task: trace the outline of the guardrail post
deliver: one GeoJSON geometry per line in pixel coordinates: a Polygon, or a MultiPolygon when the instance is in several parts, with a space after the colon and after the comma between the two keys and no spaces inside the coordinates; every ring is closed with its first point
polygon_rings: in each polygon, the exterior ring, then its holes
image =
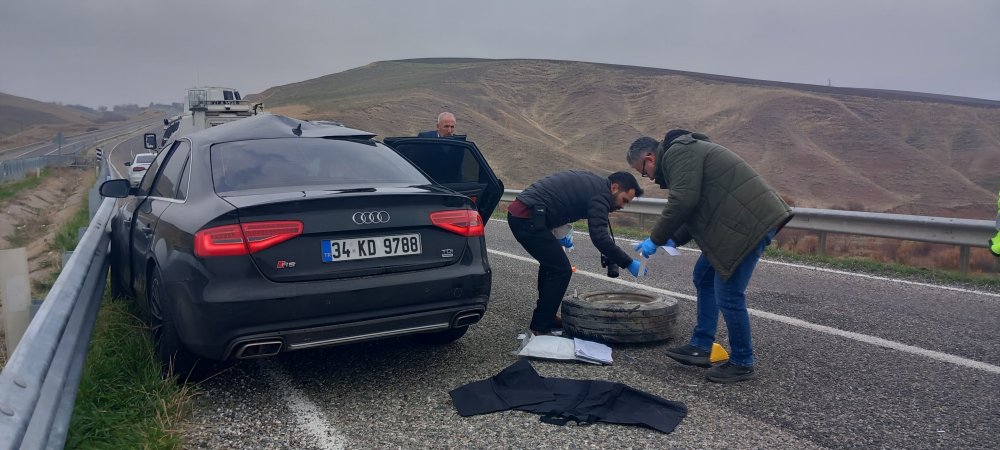
{"type": "Polygon", "coordinates": [[[821,256],[825,255],[826,239],[827,236],[825,231],[820,231],[818,241],[817,254],[821,256]]]}
{"type": "Polygon", "coordinates": [[[966,274],[968,273],[970,257],[970,251],[969,246],[963,245],[960,248],[959,264],[961,273],[966,274]]]}
{"type": "Polygon", "coordinates": [[[15,249],[0,250],[0,300],[2,300],[7,355],[11,355],[21,339],[30,321],[30,287],[28,269],[28,260],[24,247],[14,248],[15,249]]]}

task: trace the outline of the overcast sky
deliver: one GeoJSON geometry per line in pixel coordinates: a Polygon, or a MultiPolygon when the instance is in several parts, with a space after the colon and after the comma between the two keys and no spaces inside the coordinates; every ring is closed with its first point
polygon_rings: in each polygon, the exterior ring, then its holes
{"type": "Polygon", "coordinates": [[[602,1],[580,0],[439,1],[363,0],[2,0],[0,7],[0,92],[41,100],[89,106],[181,101],[187,87],[198,85],[234,86],[245,94],[346,70],[376,61],[428,57],[537,58],[625,64],[780,81],[927,92],[1000,100],[1000,0],[770,0],[602,1]]]}

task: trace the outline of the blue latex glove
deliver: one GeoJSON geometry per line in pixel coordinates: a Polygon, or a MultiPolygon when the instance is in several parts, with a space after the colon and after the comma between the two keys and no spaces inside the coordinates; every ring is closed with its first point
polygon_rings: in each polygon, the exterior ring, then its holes
{"type": "Polygon", "coordinates": [[[574,235],[570,234],[559,240],[559,241],[561,245],[568,249],[572,249],[574,247],[573,240],[573,236],[574,235]]]}
{"type": "Polygon", "coordinates": [[[634,248],[636,251],[640,251],[642,255],[647,258],[656,253],[658,247],[652,242],[650,238],[648,238],[643,241],[635,245],[634,248]]]}
{"type": "MultiPolygon", "coordinates": [[[[639,271],[641,264],[639,260],[633,260],[628,267],[629,272],[635,277],[639,277],[639,271]]],[[[648,275],[648,268],[644,268],[643,275],[648,275]]]]}

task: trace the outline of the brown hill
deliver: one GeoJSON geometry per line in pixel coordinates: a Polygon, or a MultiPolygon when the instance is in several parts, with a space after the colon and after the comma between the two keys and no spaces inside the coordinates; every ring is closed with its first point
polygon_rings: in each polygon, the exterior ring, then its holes
{"type": "Polygon", "coordinates": [[[14,134],[36,125],[45,124],[59,125],[66,124],[91,124],[100,118],[100,114],[85,111],[71,107],[48,103],[21,97],[0,93],[0,135],[9,135],[14,134]]]}
{"type": "Polygon", "coordinates": [[[1000,164],[1000,102],[929,94],[791,84],[657,69],[576,62],[537,60],[436,59],[381,62],[307,81],[269,89],[258,95],[271,111],[307,119],[335,120],[385,136],[414,134],[420,130],[433,129],[437,113],[446,109],[458,115],[458,133],[465,133],[481,147],[508,187],[519,188],[550,172],[578,167],[603,173],[627,169],[623,155],[630,142],[643,134],[658,137],[675,126],[700,131],[739,153],[798,206],[985,218],[993,218],[1000,164]]]}
{"type": "Polygon", "coordinates": [[[107,123],[127,120],[127,117],[117,113],[107,111],[101,112],[83,107],[66,106],[0,93],[0,149],[22,145],[40,141],[50,141],[59,131],[68,136],[100,128],[107,123]]]}

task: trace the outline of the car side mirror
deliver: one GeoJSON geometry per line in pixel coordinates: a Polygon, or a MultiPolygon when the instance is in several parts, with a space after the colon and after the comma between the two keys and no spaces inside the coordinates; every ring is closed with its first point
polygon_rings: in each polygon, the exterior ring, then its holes
{"type": "Polygon", "coordinates": [[[157,148],[157,139],[155,133],[144,133],[144,148],[147,149],[152,150],[157,148]]]}
{"type": "Polygon", "coordinates": [[[132,163],[130,162],[124,162],[123,165],[125,165],[127,167],[131,166],[132,163]]]}
{"type": "Polygon", "coordinates": [[[108,180],[102,183],[99,189],[100,194],[104,197],[123,198],[128,197],[131,187],[128,179],[115,179],[111,180],[108,180]]]}

